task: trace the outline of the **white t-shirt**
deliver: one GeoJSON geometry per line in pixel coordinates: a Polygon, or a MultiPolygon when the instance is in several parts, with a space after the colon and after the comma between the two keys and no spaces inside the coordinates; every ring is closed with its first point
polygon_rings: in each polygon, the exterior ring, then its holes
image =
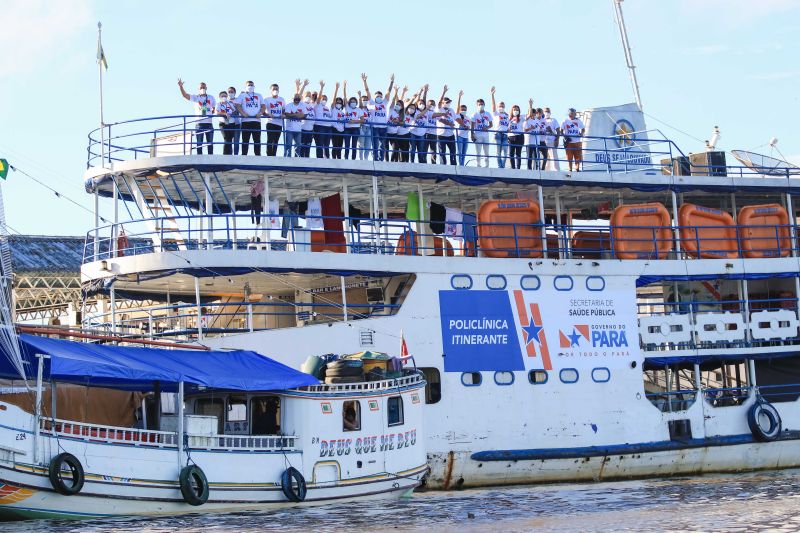
{"type": "Polygon", "coordinates": [[[190,95],[190,101],[195,102],[195,115],[200,118],[196,123],[203,124],[208,124],[212,122],[212,119],[215,112],[215,99],[209,95],[190,95]]]}
{"type": "Polygon", "coordinates": [[[493,119],[491,114],[485,111],[474,114],[472,118],[473,123],[474,127],[476,133],[482,133],[486,132],[490,129],[492,125],[493,119]]]}
{"type": "Polygon", "coordinates": [[[545,119],[546,123],[551,129],[553,133],[546,137],[546,142],[551,145],[555,143],[557,137],[557,133],[560,126],[557,120],[551,117],[550,119],[545,119]]]}
{"type": "Polygon", "coordinates": [[[235,124],[235,120],[232,116],[236,110],[234,104],[228,101],[220,101],[217,106],[216,111],[226,113],[226,116],[220,116],[220,124],[235,124]]]}
{"type": "Polygon", "coordinates": [[[580,119],[576,117],[575,119],[571,119],[567,118],[562,124],[562,129],[566,137],[571,137],[570,142],[578,142],[581,135],[581,132],[585,127],[583,123],[580,119]]]}
{"type": "Polygon", "coordinates": [[[523,125],[523,130],[527,130],[526,137],[526,145],[538,145],[538,141],[539,119],[533,118],[527,118],[523,125]]]}
{"type": "Polygon", "coordinates": [[[370,123],[375,127],[386,127],[388,116],[388,107],[386,101],[382,100],[380,104],[371,99],[369,103],[370,109],[370,123]]]}
{"type": "Polygon", "coordinates": [[[371,125],[372,123],[372,111],[371,109],[365,101],[364,105],[360,105],[359,107],[365,114],[365,121],[364,125],[371,125]]]}
{"type": "MultiPolygon", "coordinates": [[[[347,117],[347,121],[356,121],[362,118],[367,116],[365,111],[359,107],[351,108],[349,106],[346,110],[347,117]]],[[[346,123],[345,126],[347,128],[360,128],[360,124],[354,124],[346,123]]]]}
{"type": "MultiPolygon", "coordinates": [[[[285,130],[291,132],[301,132],[303,119],[293,118],[286,118],[285,126],[285,130]]],[[[287,114],[300,113],[304,113],[304,104],[302,102],[295,105],[293,101],[285,105],[284,112],[287,114]]]]}
{"type": "Polygon", "coordinates": [[[344,123],[347,119],[347,115],[344,109],[338,109],[334,107],[331,110],[331,116],[334,121],[332,124],[333,129],[339,132],[344,132],[344,123]]]}
{"type": "Polygon", "coordinates": [[[313,229],[319,229],[324,227],[322,216],[320,199],[315,197],[308,198],[306,214],[307,227],[313,229]]]}
{"type": "Polygon", "coordinates": [[[520,118],[522,117],[510,117],[508,127],[508,136],[518,136],[524,132],[524,125],[525,121],[520,118]]]}
{"type": "Polygon", "coordinates": [[[265,112],[268,114],[267,123],[282,126],[284,122],[282,116],[285,105],[285,100],[281,97],[270,97],[264,100],[264,104],[267,106],[265,112]]]}
{"type": "Polygon", "coordinates": [[[439,113],[445,113],[445,115],[440,117],[437,119],[439,126],[437,132],[438,135],[448,137],[453,136],[455,132],[454,128],[455,120],[455,111],[451,108],[445,108],[443,107],[439,109],[439,113]]]}
{"type": "Polygon", "coordinates": [[[263,97],[258,93],[243,92],[236,100],[236,103],[240,105],[243,109],[244,115],[242,118],[242,122],[260,122],[260,119],[256,116],[259,114],[261,107],[264,102],[263,97]]]}
{"type": "Polygon", "coordinates": [[[494,121],[494,129],[500,132],[504,132],[508,131],[509,121],[509,114],[504,111],[500,111],[493,113],[494,121]]]}
{"type": "Polygon", "coordinates": [[[304,131],[312,131],[314,127],[316,114],[316,105],[312,102],[307,103],[301,103],[300,105],[302,112],[306,114],[306,119],[302,121],[301,128],[304,131]]]}
{"type": "Polygon", "coordinates": [[[320,103],[315,106],[315,116],[317,121],[315,125],[322,127],[331,127],[332,113],[330,107],[321,103],[320,103]]]}
{"type": "Polygon", "coordinates": [[[414,119],[414,126],[411,131],[412,135],[419,137],[421,137],[425,135],[427,131],[425,127],[426,126],[428,117],[433,112],[427,111],[423,111],[421,112],[417,112],[414,119]]]}
{"type": "Polygon", "coordinates": [[[414,124],[414,117],[406,113],[404,116],[404,120],[403,124],[398,126],[397,131],[397,135],[404,135],[409,133],[411,128],[414,124]]]}
{"type": "Polygon", "coordinates": [[[464,138],[469,138],[471,133],[470,129],[472,124],[472,119],[465,113],[459,113],[457,116],[462,120],[463,124],[457,124],[458,130],[458,136],[464,138]]]}
{"type": "Polygon", "coordinates": [[[426,108],[425,113],[426,118],[425,129],[425,134],[436,135],[437,133],[437,119],[431,116],[437,111],[431,108],[426,108]]]}
{"type": "Polygon", "coordinates": [[[268,214],[267,227],[270,229],[280,229],[282,220],[279,214],[279,204],[277,199],[269,199],[267,203],[267,216],[268,214]]]}
{"type": "Polygon", "coordinates": [[[392,109],[389,115],[389,119],[387,123],[387,133],[396,134],[398,130],[398,126],[400,122],[399,113],[393,109],[392,109]]]}

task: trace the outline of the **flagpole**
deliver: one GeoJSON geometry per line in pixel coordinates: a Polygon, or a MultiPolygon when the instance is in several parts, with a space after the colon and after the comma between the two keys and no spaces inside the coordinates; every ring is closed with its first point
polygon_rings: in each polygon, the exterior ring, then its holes
{"type": "MultiPolygon", "coordinates": [[[[105,150],[104,127],[103,96],[103,61],[101,60],[102,50],[101,38],[102,26],[101,22],[98,22],[98,56],[97,60],[99,72],[99,90],[100,112],[100,126],[101,148],[101,167],[105,167],[105,150]]],[[[95,186],[94,197],[94,224],[95,228],[94,237],[94,254],[96,260],[99,253],[99,237],[98,233],[99,223],[99,196],[96,184],[95,186]]]]}

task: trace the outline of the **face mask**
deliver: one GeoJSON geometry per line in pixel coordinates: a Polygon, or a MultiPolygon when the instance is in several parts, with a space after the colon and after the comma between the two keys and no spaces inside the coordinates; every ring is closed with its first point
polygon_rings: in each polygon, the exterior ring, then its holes
{"type": "Polygon", "coordinates": [[[304,102],[307,104],[311,102],[311,98],[309,97],[305,97],[304,102]]]}
{"type": "Polygon", "coordinates": [[[448,103],[444,103],[443,106],[444,109],[449,109],[450,104],[448,103]]]}
{"type": "Polygon", "coordinates": [[[375,98],[375,102],[378,104],[382,103],[383,100],[381,96],[376,96],[375,98]]]}
{"type": "Polygon", "coordinates": [[[341,103],[338,103],[335,105],[336,109],[341,110],[343,106],[342,105],[341,103]]]}
{"type": "Polygon", "coordinates": [[[199,90],[199,94],[202,95],[206,95],[206,89],[202,88],[200,89],[199,90]]]}
{"type": "Polygon", "coordinates": [[[280,92],[276,89],[275,89],[271,92],[273,97],[277,97],[279,93],[280,92]]]}
{"type": "Polygon", "coordinates": [[[545,118],[549,119],[551,118],[551,114],[552,113],[548,112],[546,113],[545,114],[545,118]]]}
{"type": "Polygon", "coordinates": [[[223,103],[228,101],[228,96],[226,95],[222,95],[224,96],[220,96],[220,99],[223,103]]]}
{"type": "Polygon", "coordinates": [[[426,107],[424,105],[420,105],[419,108],[420,111],[424,111],[426,107]]]}
{"type": "Polygon", "coordinates": [[[505,112],[505,107],[501,106],[500,108],[499,106],[499,112],[501,113],[505,112]]]}
{"type": "Polygon", "coordinates": [[[350,108],[355,109],[357,105],[357,103],[355,102],[350,102],[349,104],[350,108]]]}
{"type": "Polygon", "coordinates": [[[252,94],[253,92],[254,94],[254,85],[248,85],[247,88],[247,92],[252,94]]]}
{"type": "Polygon", "coordinates": [[[366,101],[362,101],[361,103],[361,107],[367,108],[366,107],[368,106],[368,102],[366,101]]]}
{"type": "Polygon", "coordinates": [[[518,110],[514,110],[513,112],[513,116],[515,116],[515,117],[519,116],[520,112],[518,110]]]}
{"type": "Polygon", "coordinates": [[[480,112],[483,112],[485,108],[485,106],[483,105],[479,105],[478,108],[480,112]]]}
{"type": "Polygon", "coordinates": [[[401,110],[401,106],[397,105],[395,105],[394,108],[395,111],[398,112],[401,110]]]}
{"type": "Polygon", "coordinates": [[[328,101],[327,99],[323,99],[321,102],[323,106],[327,106],[328,101]]]}
{"type": "Polygon", "coordinates": [[[467,111],[466,109],[462,109],[461,111],[462,117],[466,115],[467,111]]]}
{"type": "Polygon", "coordinates": [[[230,92],[228,93],[230,98],[232,99],[236,97],[236,96],[235,92],[230,92]]]}
{"type": "Polygon", "coordinates": [[[413,115],[416,111],[417,110],[413,108],[409,108],[407,111],[407,114],[413,115]]]}

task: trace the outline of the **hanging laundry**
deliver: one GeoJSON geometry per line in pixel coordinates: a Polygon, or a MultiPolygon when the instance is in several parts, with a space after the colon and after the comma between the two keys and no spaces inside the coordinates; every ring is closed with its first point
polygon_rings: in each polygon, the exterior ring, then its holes
{"type": "Polygon", "coordinates": [[[464,246],[465,250],[473,250],[469,255],[474,255],[475,251],[477,248],[477,236],[476,229],[477,219],[474,214],[466,213],[462,213],[464,246]]]}
{"type": "Polygon", "coordinates": [[[352,204],[349,204],[349,215],[351,224],[354,228],[358,229],[360,223],[362,219],[366,218],[363,211],[356,207],[352,204]]]}
{"type": "Polygon", "coordinates": [[[310,229],[320,229],[324,227],[322,216],[321,205],[319,198],[313,197],[308,199],[308,206],[305,212],[307,219],[307,227],[310,229]]]}
{"type": "Polygon", "coordinates": [[[267,203],[267,217],[268,215],[267,224],[267,229],[281,229],[281,218],[279,208],[279,203],[277,199],[270,199],[267,203]]]}
{"type": "Polygon", "coordinates": [[[299,222],[298,209],[298,202],[285,202],[283,210],[283,218],[281,228],[281,237],[286,238],[290,231],[292,229],[301,227],[299,222]]]}
{"type": "Polygon", "coordinates": [[[259,179],[252,182],[250,187],[251,205],[251,224],[260,225],[261,218],[261,214],[263,211],[263,201],[264,183],[262,179],[259,179]]]}
{"type": "Polygon", "coordinates": [[[420,220],[420,214],[419,197],[416,192],[409,192],[407,195],[407,202],[406,211],[405,215],[407,220],[417,221],[420,220]]]}
{"type": "Polygon", "coordinates": [[[434,202],[430,202],[429,213],[430,211],[430,228],[432,233],[439,235],[443,234],[445,231],[445,219],[446,211],[445,206],[434,202]]]}
{"type": "Polygon", "coordinates": [[[346,241],[343,229],[343,219],[344,215],[342,211],[340,195],[338,193],[324,198],[320,200],[326,244],[333,244],[344,245],[346,241]]]}
{"type": "Polygon", "coordinates": [[[447,237],[462,239],[464,234],[463,229],[463,213],[459,210],[452,208],[445,208],[445,230],[444,232],[447,237]]]}

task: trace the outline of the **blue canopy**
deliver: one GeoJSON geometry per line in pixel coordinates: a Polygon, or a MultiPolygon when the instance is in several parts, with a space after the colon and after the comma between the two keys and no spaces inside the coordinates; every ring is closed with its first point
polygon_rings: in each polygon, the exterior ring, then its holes
{"type": "MultiPolygon", "coordinates": [[[[267,391],[281,390],[320,383],[315,377],[284,365],[258,353],[244,350],[227,351],[177,350],[149,347],[129,347],[84,343],[23,334],[18,337],[29,378],[36,375],[38,362],[36,354],[51,356],[45,360],[44,377],[48,379],[128,390],[152,390],[154,381],[160,382],[162,390],[176,390],[180,381],[189,386],[232,390],[267,391]]],[[[6,356],[0,362],[0,376],[13,379],[20,377],[6,356]]]]}

